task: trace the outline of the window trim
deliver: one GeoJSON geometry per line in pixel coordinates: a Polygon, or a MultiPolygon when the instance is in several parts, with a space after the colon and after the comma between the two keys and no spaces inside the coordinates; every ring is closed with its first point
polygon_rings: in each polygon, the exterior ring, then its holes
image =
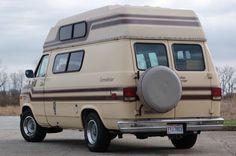
{"type": "Polygon", "coordinates": [[[174,65],[175,70],[181,72],[187,72],[185,71],[189,72],[187,71],[194,72],[199,72],[206,71],[205,59],[203,49],[201,44],[193,43],[188,43],[190,44],[186,43],[173,43],[171,46],[172,53],[173,57],[174,65]],[[178,70],[176,66],[176,61],[175,56],[174,45],[192,45],[199,46],[201,49],[203,64],[203,68],[204,66],[203,70],[178,70]]]}
{"type": "Polygon", "coordinates": [[[68,52],[59,53],[54,57],[52,71],[53,74],[57,74],[68,73],[78,72],[81,71],[83,64],[85,55],[85,51],[83,50],[78,50],[74,51],[68,52]],[[70,59],[72,53],[76,53],[77,52],[82,52],[83,56],[82,55],[81,65],[79,69],[77,70],[71,71],[67,71],[70,59]],[[68,58],[67,59],[66,67],[65,71],[61,72],[55,72],[53,71],[55,64],[55,60],[58,55],[62,55],[63,54],[69,54],[68,58]]]}
{"type": "MultiPolygon", "coordinates": [[[[167,60],[167,66],[165,67],[169,67],[169,60],[167,48],[166,44],[159,42],[161,43],[157,43],[153,42],[155,43],[147,42],[149,43],[145,42],[136,42],[133,44],[135,57],[136,67],[139,71],[144,71],[148,69],[149,68],[145,69],[140,69],[138,66],[137,58],[136,51],[136,46],[134,45],[139,44],[154,44],[163,45],[165,49],[166,56],[167,60]]],[[[164,65],[159,65],[162,66],[164,65]]]]}
{"type": "MultiPolygon", "coordinates": [[[[36,77],[38,76],[36,75],[38,71],[40,65],[42,61],[45,56],[48,56],[48,62],[47,67],[48,69],[49,61],[49,54],[44,54],[46,55],[42,55],[40,59],[34,72],[34,77],[36,78],[42,77],[43,76],[40,76],[36,77]]],[[[44,75],[43,78],[44,77],[45,77],[44,75]]],[[[47,71],[46,72],[47,74],[47,71]]]]}
{"type": "Polygon", "coordinates": [[[68,25],[64,25],[59,28],[59,39],[60,41],[64,41],[71,40],[73,36],[72,37],[73,33],[73,24],[66,24],[68,25]],[[70,33],[70,38],[68,39],[61,39],[61,37],[60,33],[62,28],[67,27],[68,26],[72,26],[71,35],[70,33]]]}
{"type": "Polygon", "coordinates": [[[72,39],[77,39],[86,37],[87,33],[87,22],[85,21],[80,21],[82,22],[73,23],[72,37],[72,39]],[[74,28],[76,24],[82,24],[80,23],[85,23],[85,34],[82,36],[78,37],[74,37],[74,28]]]}

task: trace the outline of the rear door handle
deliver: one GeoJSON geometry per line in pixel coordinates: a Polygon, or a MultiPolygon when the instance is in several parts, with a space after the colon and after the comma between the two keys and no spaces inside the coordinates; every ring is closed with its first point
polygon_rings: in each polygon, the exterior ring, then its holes
{"type": "Polygon", "coordinates": [[[180,78],[181,82],[187,82],[188,81],[185,76],[181,76],[180,78]]]}

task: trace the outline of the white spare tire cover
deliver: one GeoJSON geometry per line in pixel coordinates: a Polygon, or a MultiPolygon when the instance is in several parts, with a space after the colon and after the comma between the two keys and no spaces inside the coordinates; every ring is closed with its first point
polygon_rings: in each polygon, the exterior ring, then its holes
{"type": "Polygon", "coordinates": [[[177,74],[170,69],[166,67],[162,66],[156,66],[146,70],[141,76],[138,83],[137,93],[141,102],[142,103],[150,107],[156,111],[160,113],[164,113],[169,111],[174,108],[175,108],[181,97],[182,93],[182,89],[181,82],[177,74]]]}

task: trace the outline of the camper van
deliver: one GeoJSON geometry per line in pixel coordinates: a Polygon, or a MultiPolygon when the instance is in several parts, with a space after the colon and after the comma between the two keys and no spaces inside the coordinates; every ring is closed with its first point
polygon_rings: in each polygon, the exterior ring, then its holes
{"type": "Polygon", "coordinates": [[[53,133],[60,132],[64,129],[73,129],[84,130],[85,143],[91,152],[102,152],[107,150],[111,140],[117,137],[122,138],[123,134],[133,134],[139,139],[157,136],[167,136],[176,148],[187,149],[193,147],[199,134],[203,131],[221,129],[224,119],[220,117],[221,88],[203,30],[196,14],[190,10],[180,10],[155,7],[126,6],[114,5],[100,8],[63,19],[51,28],[44,44],[42,56],[35,70],[26,70],[25,74],[30,80],[29,86],[24,87],[20,96],[21,114],[20,128],[23,138],[30,142],[39,142],[43,141],[47,133],[53,133]]]}

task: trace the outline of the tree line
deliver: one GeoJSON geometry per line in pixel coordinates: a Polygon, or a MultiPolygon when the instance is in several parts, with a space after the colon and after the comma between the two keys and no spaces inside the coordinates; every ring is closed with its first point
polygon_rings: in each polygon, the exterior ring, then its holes
{"type": "Polygon", "coordinates": [[[24,86],[25,80],[24,72],[20,71],[12,73],[7,73],[5,68],[1,65],[1,61],[0,64],[0,106],[17,105],[19,105],[19,97],[21,89],[24,86]]]}
{"type": "Polygon", "coordinates": [[[224,98],[232,98],[235,94],[236,96],[236,71],[235,67],[227,66],[223,66],[225,67],[218,67],[216,68],[221,85],[222,94],[224,98]]]}
{"type": "MultiPolygon", "coordinates": [[[[5,68],[1,65],[1,61],[0,63],[0,106],[17,105],[19,105],[19,98],[21,90],[21,89],[26,83],[26,79],[23,71],[20,71],[12,73],[7,73],[5,68]]],[[[225,66],[223,67],[218,67],[216,68],[221,84],[222,94],[224,98],[230,98],[234,96],[234,93],[236,96],[236,69],[233,67],[229,66],[225,66]]]]}

